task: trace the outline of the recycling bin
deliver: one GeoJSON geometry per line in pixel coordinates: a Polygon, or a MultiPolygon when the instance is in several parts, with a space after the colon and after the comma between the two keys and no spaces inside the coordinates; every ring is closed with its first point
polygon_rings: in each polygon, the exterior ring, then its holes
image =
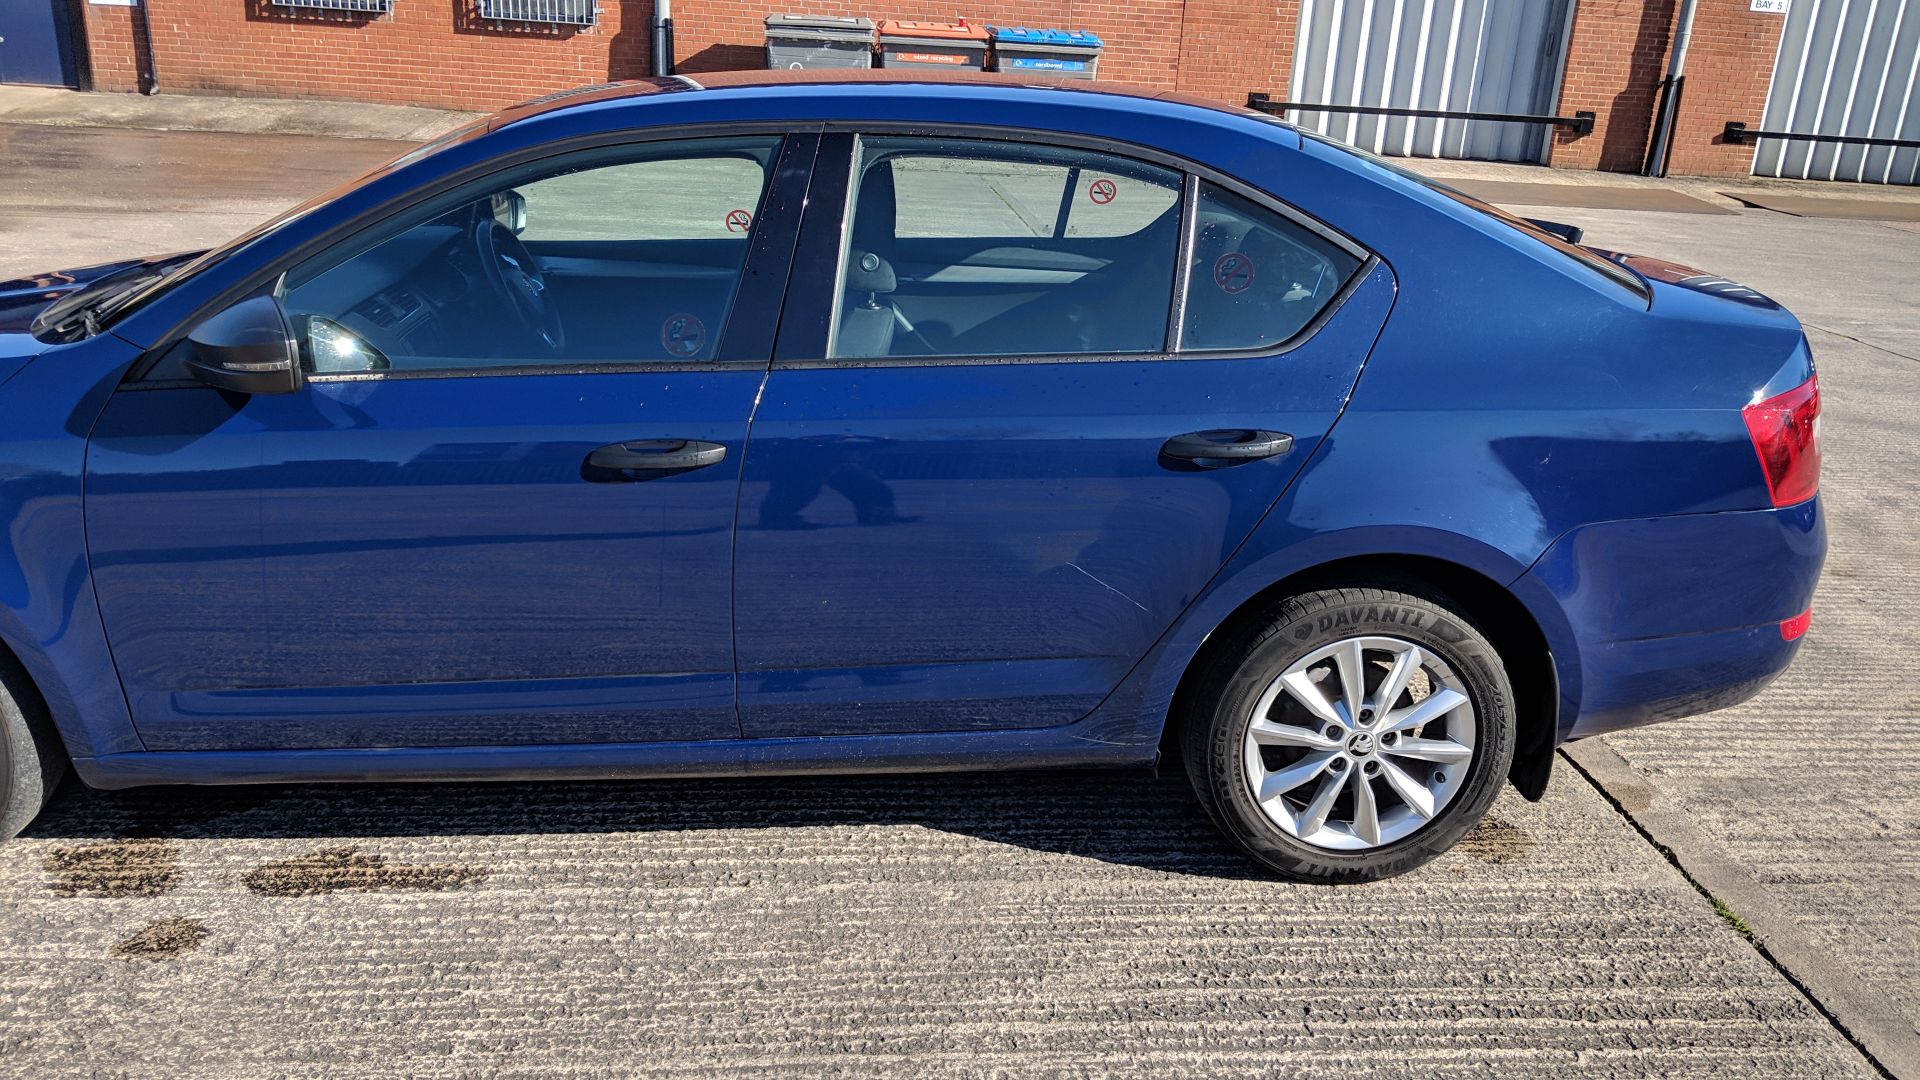
{"type": "Polygon", "coordinates": [[[954,23],[884,20],[879,25],[879,45],[882,68],[961,70],[984,71],[989,39],[985,31],[962,20],[954,23]]]}
{"type": "Polygon", "coordinates": [[[866,18],[785,14],[765,17],[767,69],[872,68],[875,24],[866,18]]]}
{"type": "Polygon", "coordinates": [[[1096,78],[1098,60],[1104,45],[1103,40],[1091,32],[1017,27],[989,26],[995,71],[1067,79],[1090,80],[1096,78]]]}

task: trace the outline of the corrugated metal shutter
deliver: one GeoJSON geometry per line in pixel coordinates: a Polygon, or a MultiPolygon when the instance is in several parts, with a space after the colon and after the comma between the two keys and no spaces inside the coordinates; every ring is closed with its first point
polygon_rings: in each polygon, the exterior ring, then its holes
{"type": "MultiPolygon", "coordinates": [[[[1761,130],[1901,139],[1920,139],[1920,98],[1916,98],[1916,75],[1920,73],[1920,14],[1908,0],[1795,0],[1789,10],[1761,130]]],[[[1920,150],[1764,139],[1757,142],[1753,170],[1758,175],[1909,184],[1920,182],[1920,150]]]]}
{"type": "MultiPolygon", "coordinates": [[[[1551,113],[1557,102],[1572,0],[1302,0],[1291,100],[1335,104],[1533,114],[1551,113]]],[[[1552,130],[1539,125],[1301,112],[1293,115],[1301,125],[1375,152],[1402,155],[1518,161],[1542,161],[1552,130]]]]}

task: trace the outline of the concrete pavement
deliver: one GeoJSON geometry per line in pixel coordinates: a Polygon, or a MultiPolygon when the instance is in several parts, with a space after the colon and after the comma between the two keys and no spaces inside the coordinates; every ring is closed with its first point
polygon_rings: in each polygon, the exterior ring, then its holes
{"type": "Polygon", "coordinates": [[[1563,773],[1542,805],[1504,797],[1488,823],[1442,864],[1380,886],[1335,890],[1269,881],[1220,841],[1178,777],[1067,774],[570,785],[365,786],[63,794],[48,817],[0,854],[0,1071],[22,1074],[633,1075],[757,1074],[1187,1076],[1250,1074],[1871,1077],[1867,1062],[1575,773],[1563,773]],[[187,952],[115,955],[158,920],[185,920],[201,934],[187,952]]]}

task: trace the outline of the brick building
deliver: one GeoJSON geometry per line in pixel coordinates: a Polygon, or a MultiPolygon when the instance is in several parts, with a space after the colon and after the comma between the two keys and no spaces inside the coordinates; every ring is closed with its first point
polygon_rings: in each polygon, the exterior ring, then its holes
{"type": "MultiPolygon", "coordinates": [[[[1539,161],[1559,167],[1638,171],[1645,158],[1684,0],[1267,0],[978,0],[961,12],[948,0],[780,0],[677,0],[675,70],[682,73],[763,66],[763,17],[773,10],[949,21],[1090,29],[1108,42],[1100,66],[1102,78],[1244,103],[1250,91],[1270,93],[1275,100],[1594,117],[1591,130],[1356,114],[1294,114],[1304,124],[1385,153],[1539,161]]],[[[482,109],[585,83],[649,74],[652,0],[543,0],[577,22],[512,21],[498,17],[512,0],[23,0],[67,7],[79,81],[99,90],[134,91],[155,80],[161,92],[322,97],[482,109]]],[[[1919,134],[1920,1],[1766,0],[1697,0],[1669,166],[1673,174],[1742,175],[1748,172],[1911,183],[1920,169],[1920,147],[1728,142],[1724,125],[1912,140],[1919,134]]]]}

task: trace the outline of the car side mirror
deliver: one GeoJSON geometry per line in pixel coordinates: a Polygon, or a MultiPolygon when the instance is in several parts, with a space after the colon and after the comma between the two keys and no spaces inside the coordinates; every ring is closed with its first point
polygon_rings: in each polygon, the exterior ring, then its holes
{"type": "Polygon", "coordinates": [[[263,295],[239,302],[204,321],[187,335],[184,366],[195,379],[218,389],[243,394],[275,394],[297,392],[305,383],[291,326],[277,297],[263,295]]]}
{"type": "Polygon", "coordinates": [[[524,195],[517,190],[509,189],[492,196],[492,207],[494,219],[516,236],[524,232],[527,226],[527,202],[524,195]]]}

